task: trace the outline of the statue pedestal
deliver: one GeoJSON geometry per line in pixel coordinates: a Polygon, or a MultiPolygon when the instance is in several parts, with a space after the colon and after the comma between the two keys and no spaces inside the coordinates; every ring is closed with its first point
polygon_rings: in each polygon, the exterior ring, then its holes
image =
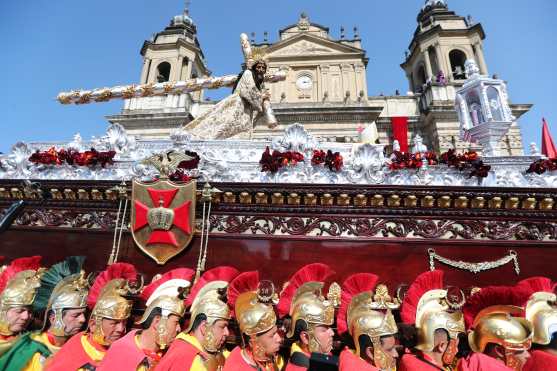
{"type": "Polygon", "coordinates": [[[480,144],[483,146],[482,156],[487,157],[496,157],[501,155],[498,148],[498,144],[501,139],[508,131],[511,125],[511,122],[499,122],[491,121],[474,126],[468,131],[471,137],[480,144]]]}

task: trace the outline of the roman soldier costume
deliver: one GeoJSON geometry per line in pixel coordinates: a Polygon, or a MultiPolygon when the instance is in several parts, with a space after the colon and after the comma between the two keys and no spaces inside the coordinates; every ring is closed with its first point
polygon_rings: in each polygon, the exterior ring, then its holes
{"type": "Polygon", "coordinates": [[[529,351],[532,340],[532,326],[528,320],[523,317],[523,309],[518,307],[528,299],[528,291],[519,288],[507,287],[487,287],[472,295],[463,309],[467,326],[470,330],[468,337],[468,341],[473,353],[459,362],[458,369],[463,371],[490,370],[521,370],[523,365],[520,359],[516,356],[517,352],[529,351]],[[499,345],[504,351],[504,359],[499,360],[483,354],[489,344],[499,345]]]}
{"type": "Polygon", "coordinates": [[[405,354],[402,358],[399,366],[399,370],[450,370],[454,368],[456,362],[455,358],[457,351],[458,335],[465,332],[464,318],[460,309],[465,301],[463,292],[455,288],[446,289],[443,280],[444,273],[440,269],[420,274],[409,288],[403,300],[401,311],[401,318],[404,323],[413,325],[417,328],[418,340],[412,354],[405,354]],[[449,337],[449,344],[443,355],[443,364],[436,363],[426,352],[431,352],[434,348],[434,334],[437,329],[442,329],[446,331],[449,337]]]}
{"type": "Polygon", "coordinates": [[[125,336],[111,345],[98,370],[108,371],[117,370],[121,371],[134,370],[146,371],[154,368],[162,358],[162,352],[167,346],[167,321],[172,314],[182,318],[185,312],[184,294],[186,289],[190,287],[195,272],[186,268],[179,268],[170,271],[161,276],[155,278],[153,282],[144,288],[141,294],[141,298],[146,301],[146,308],[142,317],[136,324],[140,325],[149,319],[153,311],[158,307],[161,312],[161,319],[157,328],[157,336],[154,342],[159,346],[160,352],[154,352],[141,347],[140,340],[141,330],[132,330],[125,336]]]}
{"type": "Polygon", "coordinates": [[[557,284],[553,283],[549,278],[541,277],[529,278],[518,283],[517,287],[525,289],[529,291],[530,295],[525,307],[525,313],[526,319],[533,325],[533,333],[532,342],[536,345],[537,349],[530,351],[531,356],[523,367],[524,371],[545,370],[557,369],[557,349],[546,349],[556,335],[557,331],[557,296],[554,290],[557,284]]]}
{"type": "Polygon", "coordinates": [[[12,331],[7,317],[7,313],[10,309],[22,307],[31,307],[36,295],[36,291],[40,285],[40,276],[43,272],[40,268],[41,256],[14,259],[9,266],[3,266],[0,271],[0,356],[7,352],[15,342],[19,334],[12,331]]]}
{"type": "Polygon", "coordinates": [[[316,263],[303,267],[290,278],[280,295],[280,300],[277,306],[278,313],[281,318],[288,316],[291,318],[291,325],[286,337],[291,338],[295,337],[295,328],[301,321],[308,334],[310,342],[306,348],[300,341],[294,342],[291,347],[290,358],[286,368],[287,371],[308,370],[311,353],[315,352],[322,353],[319,341],[315,336],[315,327],[320,325],[333,326],[335,309],[333,303],[325,298],[321,293],[326,283],[335,273],[331,268],[324,264],[316,263]]]}
{"type": "Polygon", "coordinates": [[[69,257],[62,262],[55,264],[42,275],[40,281],[40,286],[37,290],[33,306],[36,313],[43,313],[43,330],[24,335],[13,346],[0,360],[7,368],[21,370],[42,370],[49,357],[58,352],[61,347],[56,344],[54,337],[65,338],[70,336],[66,331],[66,327],[63,321],[63,311],[69,309],[85,309],[89,284],[81,268],[86,257],[69,257]],[[55,315],[50,325],[48,319],[51,314],[55,315]]]}
{"type": "Polygon", "coordinates": [[[344,371],[358,370],[365,371],[396,370],[396,359],[381,348],[381,337],[395,335],[398,331],[395,320],[391,311],[399,308],[400,304],[395,297],[394,301],[389,295],[387,286],[381,284],[377,285],[378,276],[368,273],[359,273],[348,277],[342,285],[341,304],[337,317],[337,329],[339,334],[349,333],[355,344],[355,350],[346,348],[341,352],[339,370],[344,371]],[[360,344],[362,337],[367,337],[373,346],[373,359],[368,360],[361,357],[365,349],[361,349],[360,344]]]}
{"type": "Polygon", "coordinates": [[[278,301],[278,296],[274,291],[274,287],[271,282],[267,281],[260,282],[257,270],[240,274],[230,283],[227,292],[229,306],[233,309],[241,334],[250,340],[246,343],[242,340],[242,346],[237,346],[226,360],[223,371],[277,371],[283,368],[279,357],[267,355],[259,342],[258,335],[263,334],[271,330],[276,326],[277,318],[275,313],[274,306],[278,301]]]}
{"type": "Polygon", "coordinates": [[[169,371],[190,370],[197,371],[208,370],[212,371],[222,369],[225,358],[218,339],[213,335],[213,327],[218,320],[231,320],[231,314],[225,297],[228,284],[240,273],[233,267],[218,267],[207,271],[202,275],[193,286],[186,300],[186,304],[191,314],[189,325],[185,330],[179,334],[169,348],[168,352],[163,357],[157,367],[157,371],[169,371]],[[205,316],[207,323],[205,338],[201,342],[192,334],[194,321],[201,315],[205,316]]]}
{"type": "Polygon", "coordinates": [[[110,343],[105,337],[102,326],[103,319],[119,321],[127,320],[131,314],[132,302],[124,297],[135,293],[139,289],[135,286],[137,279],[137,272],[133,265],[125,263],[114,263],[96,277],[87,298],[87,305],[92,312],[90,322],[95,323],[94,330],[89,329],[73,336],[48,363],[48,371],[83,370],[95,370],[103,359],[110,343]]]}

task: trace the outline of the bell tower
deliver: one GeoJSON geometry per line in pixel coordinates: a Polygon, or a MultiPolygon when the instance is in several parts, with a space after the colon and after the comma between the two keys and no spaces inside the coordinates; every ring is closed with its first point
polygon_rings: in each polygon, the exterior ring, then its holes
{"type": "Polygon", "coordinates": [[[481,24],[472,22],[471,17],[465,18],[460,16],[449,10],[446,0],[427,0],[418,15],[417,19],[418,25],[411,42],[405,60],[401,65],[405,72],[409,82],[410,90],[415,93],[422,93],[426,84],[442,80],[450,84],[462,85],[466,79],[464,63],[468,60],[475,60],[480,69],[481,75],[487,75],[488,71],[484,56],[483,45],[485,34],[481,24]]]}
{"type": "MultiPolygon", "coordinates": [[[[209,76],[210,72],[207,67],[204,58],[197,36],[197,28],[193,20],[189,14],[189,9],[190,1],[186,1],[183,13],[172,18],[169,25],[163,31],[156,33],[150,40],[145,41],[141,49],[141,54],[143,58],[143,65],[140,82],[141,84],[162,82],[169,81],[182,81],[191,78],[209,76]]],[[[202,99],[200,92],[193,98],[202,99]]]]}

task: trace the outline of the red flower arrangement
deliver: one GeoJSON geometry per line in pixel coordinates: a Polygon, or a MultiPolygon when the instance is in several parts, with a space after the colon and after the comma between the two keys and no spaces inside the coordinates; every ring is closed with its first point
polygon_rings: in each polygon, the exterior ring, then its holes
{"type": "Polygon", "coordinates": [[[546,172],[547,171],[552,171],[557,170],[557,159],[541,159],[532,163],[526,171],[526,173],[531,173],[542,174],[546,172]]]}
{"type": "Polygon", "coordinates": [[[103,167],[113,164],[113,159],[116,154],[116,151],[106,151],[100,152],[92,148],[88,151],[82,152],[72,149],[62,149],[58,150],[54,147],[52,147],[46,151],[40,151],[38,150],[29,157],[29,161],[36,164],[53,165],[61,165],[65,164],[91,167],[99,165],[103,167]]]}
{"type": "Polygon", "coordinates": [[[327,167],[332,171],[336,171],[337,172],[341,170],[343,166],[343,158],[338,151],[333,153],[330,149],[326,153],[322,150],[314,150],[313,155],[311,161],[312,165],[319,165],[323,164],[327,167]]]}
{"type": "Polygon", "coordinates": [[[425,161],[429,166],[438,164],[437,156],[434,152],[416,153],[412,154],[398,151],[394,151],[389,165],[389,170],[412,169],[418,169],[422,167],[424,163],[424,159],[427,161],[425,161]]]}
{"type": "Polygon", "coordinates": [[[459,171],[470,170],[469,177],[475,176],[480,178],[487,177],[488,174],[492,166],[484,164],[476,152],[472,151],[461,154],[456,154],[454,148],[440,155],[440,162],[446,164],[450,167],[456,167],[459,171]]]}
{"type": "Polygon", "coordinates": [[[268,146],[263,153],[259,162],[261,166],[261,171],[274,173],[284,166],[295,165],[299,162],[304,161],[304,157],[302,153],[289,151],[287,152],[280,152],[274,149],[272,154],[268,146]]]}

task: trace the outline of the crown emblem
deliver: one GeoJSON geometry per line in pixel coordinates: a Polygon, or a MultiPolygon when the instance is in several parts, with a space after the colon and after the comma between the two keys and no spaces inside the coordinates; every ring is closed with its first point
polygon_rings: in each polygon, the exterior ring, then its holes
{"type": "Polygon", "coordinates": [[[167,208],[163,207],[164,201],[162,197],[159,201],[159,207],[150,209],[147,213],[147,219],[149,226],[152,230],[159,230],[168,231],[172,228],[174,220],[175,215],[174,210],[167,208]]]}

